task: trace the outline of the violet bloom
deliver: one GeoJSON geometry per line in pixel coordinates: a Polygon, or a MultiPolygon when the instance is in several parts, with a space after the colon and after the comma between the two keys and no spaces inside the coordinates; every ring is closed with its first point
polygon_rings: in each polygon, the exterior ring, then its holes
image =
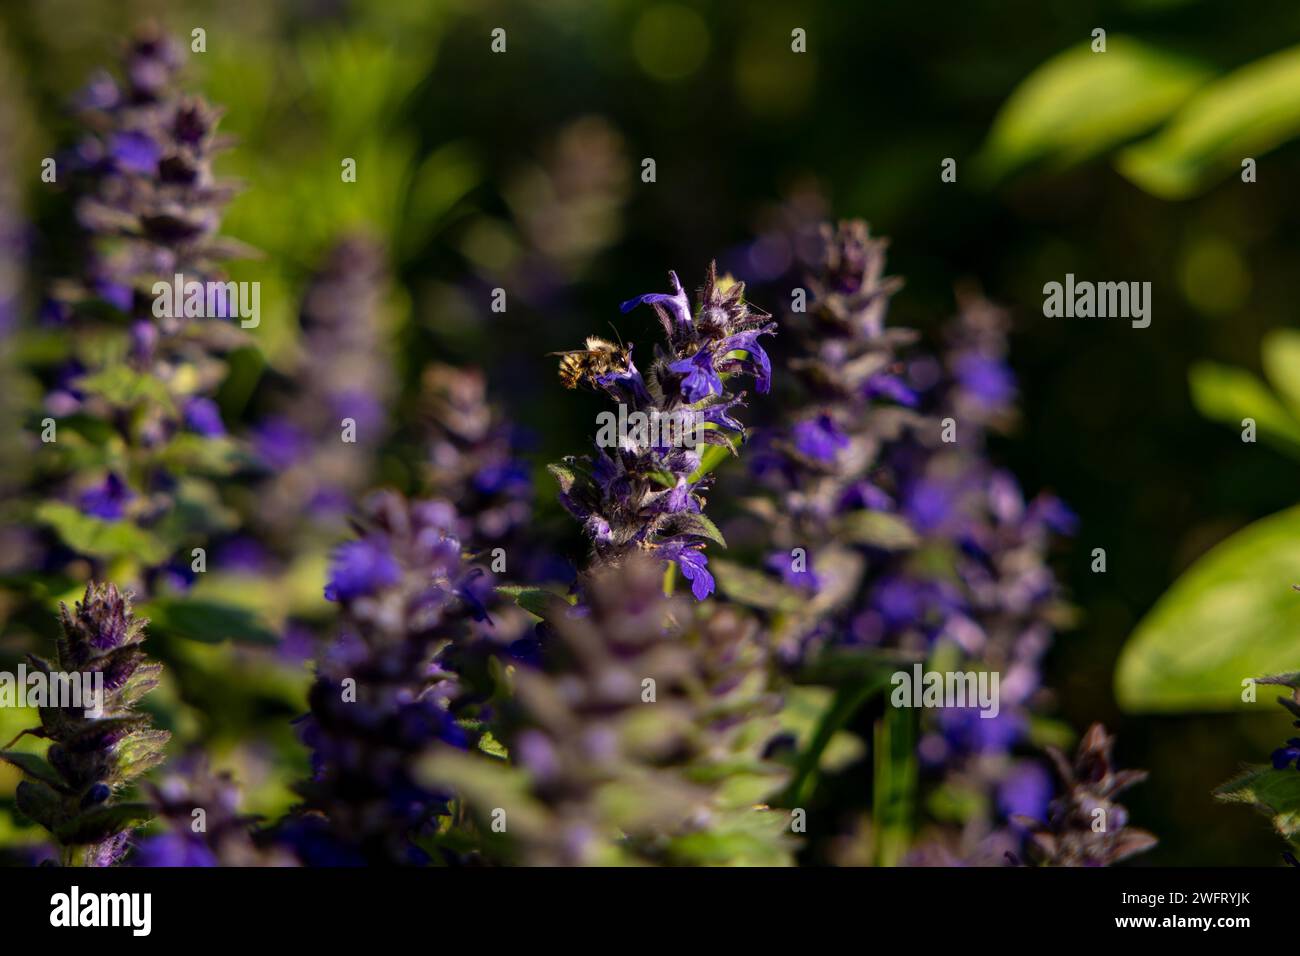
{"type": "Polygon", "coordinates": [[[786,552],[776,552],[768,556],[764,566],[777,572],[787,586],[808,593],[816,593],[822,586],[823,582],[814,571],[812,557],[805,552],[797,561],[795,556],[786,552]]]}
{"type": "Polygon", "coordinates": [[[1003,407],[1013,400],[1016,393],[1015,380],[1009,368],[1001,360],[978,354],[966,354],[958,357],[954,364],[954,370],[961,388],[976,401],[991,409],[1003,407]]]}
{"type": "Polygon", "coordinates": [[[223,437],[226,433],[219,407],[212,399],[200,396],[196,396],[187,402],[184,409],[185,420],[188,427],[197,433],[205,437],[223,437]]]}
{"type": "MultiPolygon", "coordinates": [[[[899,486],[883,473],[882,448],[916,419],[908,409],[919,401],[915,389],[906,380],[898,352],[915,337],[907,330],[885,328],[884,315],[900,281],[884,276],[884,242],[870,238],[864,223],[823,226],[811,242],[794,242],[813,256],[800,290],[806,294],[807,308],[784,316],[796,342],[788,376],[797,387],[787,420],[759,435],[760,454],[751,459],[754,476],[771,494],[756,513],[769,531],[771,550],[779,554],[817,548],[825,567],[836,567],[841,589],[850,594],[858,589],[866,565],[849,551],[844,521],[861,509],[895,512],[899,486]]],[[[804,602],[805,614],[793,615],[777,639],[790,659],[815,653],[808,642],[834,632],[848,638],[855,632],[846,619],[823,628],[824,603],[804,602]]],[[[772,562],[768,568],[785,577],[784,567],[772,562]]]]}
{"type": "Polygon", "coordinates": [[[1300,770],[1300,738],[1290,738],[1284,746],[1273,751],[1271,758],[1273,767],[1279,770],[1286,769],[1294,762],[1297,770],[1300,770]]]}
{"type": "Polygon", "coordinates": [[[278,471],[286,469],[292,466],[303,458],[308,446],[306,437],[301,430],[287,420],[277,417],[271,417],[260,423],[254,431],[253,448],[258,457],[272,469],[278,471]]]}
{"type": "Polygon", "coordinates": [[[850,440],[829,415],[821,414],[810,420],[802,421],[793,427],[793,442],[796,449],[805,456],[819,462],[833,462],[838,454],[849,446],[850,440]]]}
{"type": "Polygon", "coordinates": [[[136,497],[117,474],[110,472],[100,484],[82,492],[78,500],[78,506],[83,513],[107,520],[118,520],[125,516],[126,506],[136,497]]]}
{"type": "Polygon", "coordinates": [[[362,540],[343,544],[333,554],[325,596],[329,601],[350,601],[363,596],[371,595],[400,581],[401,569],[384,541],[372,538],[362,540]]]}
{"type": "MultiPolygon", "coordinates": [[[[744,393],[732,394],[729,381],[739,374],[752,377],[762,392],[770,385],[770,362],[758,339],[775,332],[775,324],[748,308],[743,284],[719,278],[712,263],[694,311],[676,273],[670,273],[671,292],[643,295],[623,303],[622,311],[649,304],[659,319],[667,346],[643,371],[635,365],[632,346],[613,352],[611,360],[571,378],[572,385],[582,380],[648,421],[679,423],[679,437],[690,434],[690,441],[667,440],[658,429],[620,434],[614,448],[597,447],[594,457],[570,458],[550,468],[560,482],[560,501],[581,524],[592,543],[596,563],[611,562],[638,551],[676,564],[698,601],[712,593],[715,584],[704,549],[709,541],[721,538],[703,513],[704,493],[712,484],[712,475],[696,475],[701,464],[700,449],[710,445],[733,449],[744,437],[744,427],[730,412],[743,404],[744,393]]],[[[569,355],[565,368],[578,360],[569,355]]]]}
{"type": "Polygon", "coordinates": [[[119,169],[123,172],[156,175],[162,154],[162,147],[147,133],[129,130],[110,135],[108,154],[119,169]]]}
{"type": "MultiPolygon", "coordinates": [[[[188,279],[218,279],[214,264],[232,255],[236,248],[217,237],[221,211],[234,189],[214,176],[211,163],[224,144],[215,133],[219,112],[199,99],[183,96],[176,87],[183,49],[163,33],[147,28],[133,37],[124,57],[121,82],[99,73],[79,102],[89,130],[77,149],[76,173],[83,188],[76,209],[82,226],[97,240],[88,267],[88,290],[128,314],[151,298],[135,302],[134,290],[181,272],[188,279]]],[[[142,308],[139,318],[153,320],[173,331],[186,320],[184,316],[152,317],[152,310],[142,308]]]]}
{"type": "Polygon", "coordinates": [[[1023,715],[1001,706],[996,716],[986,716],[976,707],[945,708],[939,712],[939,726],[958,751],[968,753],[1005,753],[1016,743],[1024,739],[1027,731],[1027,723],[1023,715]]]}
{"type": "Polygon", "coordinates": [[[1019,817],[1034,819],[1039,819],[1046,815],[1054,790],[1052,779],[1048,771],[1038,763],[1030,761],[1018,761],[998,785],[997,792],[998,809],[1007,818],[1013,820],[1019,817]]]}
{"type": "Polygon", "coordinates": [[[688,402],[694,403],[713,395],[720,395],[723,390],[723,384],[714,367],[714,358],[708,350],[703,349],[694,356],[672,363],[667,367],[670,371],[682,376],[680,386],[681,392],[688,402]]]}

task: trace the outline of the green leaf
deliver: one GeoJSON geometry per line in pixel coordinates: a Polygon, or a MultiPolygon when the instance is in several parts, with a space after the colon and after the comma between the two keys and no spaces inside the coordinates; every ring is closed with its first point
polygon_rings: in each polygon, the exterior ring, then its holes
{"type": "Polygon", "coordinates": [[[716,543],[725,548],[726,544],[724,537],[713,521],[701,513],[683,513],[673,517],[669,523],[673,534],[690,534],[700,536],[716,543]]]}
{"type": "Polygon", "coordinates": [[[127,520],[110,521],[84,514],[67,503],[50,501],[42,503],[35,511],[36,520],[53,528],[65,544],[81,554],[111,560],[121,557],[132,557],[147,565],[162,564],[170,554],[170,549],[150,533],[127,520]]]}
{"type": "Polygon", "coordinates": [[[674,865],[697,866],[752,866],[771,867],[792,865],[793,840],[790,834],[791,814],[762,808],[748,808],[725,813],[714,814],[707,829],[701,829],[671,838],[666,843],[668,860],[674,865]]]}
{"type": "Polygon", "coordinates": [[[1253,806],[1272,818],[1274,826],[1278,833],[1289,838],[1300,832],[1300,773],[1290,769],[1278,770],[1271,767],[1260,766],[1252,768],[1215,790],[1213,795],[1222,802],[1241,803],[1253,806]]]}
{"type": "Polygon", "coordinates": [[[1240,430],[1244,418],[1253,418],[1261,435],[1282,449],[1293,454],[1300,453],[1300,424],[1254,374],[1241,369],[1209,362],[1198,362],[1189,370],[1189,384],[1194,405],[1203,416],[1240,430]]]}
{"type": "Polygon", "coordinates": [[[166,634],[203,643],[218,643],[228,640],[238,643],[270,646],[279,643],[276,633],[263,623],[256,613],[246,608],[209,600],[178,598],[161,598],[138,607],[139,613],[151,620],[151,633],[157,635],[166,634]]]}
{"type": "Polygon", "coordinates": [[[212,476],[224,476],[232,474],[249,463],[246,454],[235,441],[227,437],[210,437],[187,432],[182,432],[175,435],[159,453],[159,460],[174,472],[186,474],[199,473],[212,476]]]}
{"type": "Polygon", "coordinates": [[[64,803],[59,794],[46,784],[37,781],[23,780],[18,783],[15,792],[15,801],[18,809],[29,818],[53,833],[64,803]]]}
{"type": "Polygon", "coordinates": [[[855,543],[892,551],[905,550],[916,546],[920,540],[906,519],[898,515],[880,511],[860,510],[851,513],[841,522],[841,533],[849,540],[855,543]]]}
{"type": "Polygon", "coordinates": [[[734,446],[730,442],[726,445],[708,445],[700,456],[700,464],[694,472],[689,476],[688,481],[694,483],[717,468],[724,460],[737,454],[734,446]]]}
{"type": "Polygon", "coordinates": [[[1105,53],[1092,53],[1089,43],[1064,51],[1041,65],[1018,86],[998,114],[976,161],[982,174],[996,180],[1031,163],[1046,161],[1059,168],[1082,162],[1148,130],[1173,113],[1212,74],[1205,67],[1127,37],[1111,35],[1105,53]]]}
{"type": "Polygon", "coordinates": [[[577,601],[575,597],[559,593],[545,588],[515,585],[502,585],[495,588],[496,592],[512,599],[517,606],[540,618],[544,619],[556,600],[572,605],[577,601]]]}
{"type": "Polygon", "coordinates": [[[909,668],[921,659],[916,653],[900,650],[850,646],[827,648],[796,671],[794,676],[796,683],[836,687],[854,686],[865,682],[888,684],[891,676],[900,669],[909,668]]]}
{"type": "Polygon", "coordinates": [[[114,754],[118,774],[123,782],[135,779],[165,760],[165,747],[171,736],[170,732],[163,730],[144,730],[132,734],[119,744],[114,754]]]}
{"type": "Polygon", "coordinates": [[[507,748],[495,738],[490,731],[484,730],[478,742],[478,749],[489,755],[503,760],[507,760],[509,756],[507,748]]]}
{"type": "Polygon", "coordinates": [[[729,598],[750,607],[767,610],[792,612],[798,610],[805,601],[792,590],[770,576],[735,563],[715,558],[710,561],[710,568],[717,581],[719,589],[729,598]]]}
{"type": "Polygon", "coordinates": [[[401,211],[402,219],[401,232],[403,247],[416,250],[426,241],[431,230],[479,180],[480,176],[475,159],[463,144],[453,143],[439,148],[428,156],[412,176],[406,200],[401,211]]]}
{"type": "MultiPolygon", "coordinates": [[[[116,437],[117,433],[112,424],[97,417],[82,413],[76,413],[58,419],[59,434],[63,435],[65,430],[79,436],[92,446],[104,446],[116,437]]],[[[34,431],[39,431],[41,426],[35,418],[29,428],[34,431]]]]}
{"type": "Polygon", "coordinates": [[[792,779],[781,795],[773,800],[775,805],[791,807],[805,806],[813,793],[824,753],[838,733],[860,708],[889,684],[888,672],[881,671],[875,676],[838,689],[823,715],[808,746],[799,754],[792,779]]]}
{"type": "Polygon", "coordinates": [[[582,473],[576,466],[576,462],[567,458],[564,462],[547,464],[546,468],[556,480],[562,493],[569,493],[578,481],[582,473]]]}
{"type": "Polygon", "coordinates": [[[121,407],[130,407],[145,401],[168,408],[173,406],[172,398],[164,382],[150,374],[139,372],[124,364],[115,364],[102,371],[79,378],[76,383],[77,387],[84,392],[101,396],[114,405],[121,407]]]}
{"type": "Polygon", "coordinates": [[[132,829],[149,821],[153,815],[153,809],[146,803],[128,803],[110,806],[102,806],[79,815],[58,827],[54,832],[60,843],[67,845],[80,845],[97,843],[126,830],[132,829]]]}
{"type": "Polygon", "coordinates": [[[1166,199],[1179,199],[1194,195],[1231,170],[1239,170],[1244,157],[1256,158],[1300,133],[1300,47],[1294,47],[1251,63],[1209,84],[1187,101],[1157,135],[1122,152],[1116,162],[1121,172],[1144,190],[1166,199]]]}
{"type": "Polygon", "coordinates": [[[1293,417],[1300,418],[1300,332],[1292,329],[1274,329],[1264,336],[1261,351],[1264,370],[1270,384],[1286,402],[1293,417]]]}
{"type": "Polygon", "coordinates": [[[1291,589],[1300,579],[1300,509],[1300,505],[1247,526],[1206,553],[1181,575],[1134,630],[1120,656],[1116,673],[1116,692],[1120,705],[1131,712],[1176,712],[1194,710],[1224,710],[1242,706],[1242,681],[1292,669],[1300,659],[1300,594],[1291,589]]]}
{"type": "Polygon", "coordinates": [[[64,788],[64,783],[55,770],[40,756],[23,752],[9,751],[0,751],[0,759],[16,767],[29,777],[47,784],[56,790],[64,788]]]}

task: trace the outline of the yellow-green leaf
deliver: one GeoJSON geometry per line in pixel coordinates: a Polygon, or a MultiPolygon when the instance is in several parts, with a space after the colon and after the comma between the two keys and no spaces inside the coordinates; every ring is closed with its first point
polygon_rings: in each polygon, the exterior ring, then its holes
{"type": "Polygon", "coordinates": [[[1286,402],[1293,416],[1300,416],[1300,332],[1292,329],[1275,329],[1265,335],[1261,349],[1264,370],[1270,384],[1286,402]]]}
{"type": "Polygon", "coordinates": [[[1210,84],[1186,102],[1158,134],[1122,152],[1115,162],[1122,173],[1144,190],[1166,199],[1180,199],[1197,193],[1231,170],[1240,169],[1243,158],[1256,158],[1300,133],[1300,46],[1257,60],[1210,84]]]}
{"type": "Polygon", "coordinates": [[[1173,584],[1135,629],[1119,658],[1116,674],[1116,695],[1121,706],[1131,712],[1221,711],[1242,706],[1243,681],[1294,670],[1300,662],[1300,595],[1291,586],[1300,582],[1300,509],[1300,505],[1247,526],[1206,553],[1173,584]]]}
{"type": "Polygon", "coordinates": [[[1110,36],[1106,53],[1093,53],[1088,43],[1062,52],[1037,68],[1019,85],[998,114],[977,160],[984,175],[998,179],[1031,163],[1046,162],[1059,168],[1083,161],[1143,133],[1168,117],[1212,75],[1206,67],[1124,36],[1110,36]]]}
{"type": "Polygon", "coordinates": [[[127,520],[110,521],[84,514],[71,505],[61,502],[45,502],[36,509],[35,516],[38,521],[53,528],[65,544],[81,554],[110,560],[124,556],[131,556],[148,565],[160,564],[170,555],[170,549],[153,535],[127,520]]]}
{"type": "Polygon", "coordinates": [[[1189,371],[1189,384],[1193,403],[1203,416],[1237,429],[1243,428],[1243,421],[1248,418],[1254,420],[1261,436],[1276,444],[1282,450],[1295,454],[1300,452],[1300,424],[1257,376],[1245,370],[1210,362],[1198,362],[1189,371]]]}

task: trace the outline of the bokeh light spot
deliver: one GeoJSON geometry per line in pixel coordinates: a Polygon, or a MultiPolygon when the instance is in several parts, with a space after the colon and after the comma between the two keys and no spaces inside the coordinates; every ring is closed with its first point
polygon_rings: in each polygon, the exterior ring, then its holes
{"type": "Polygon", "coordinates": [[[675,4],[662,4],[647,10],[636,23],[632,35],[632,48],[637,61],[647,74],[661,81],[675,81],[688,77],[701,66],[709,49],[710,39],[707,27],[700,15],[690,8],[675,4]]]}

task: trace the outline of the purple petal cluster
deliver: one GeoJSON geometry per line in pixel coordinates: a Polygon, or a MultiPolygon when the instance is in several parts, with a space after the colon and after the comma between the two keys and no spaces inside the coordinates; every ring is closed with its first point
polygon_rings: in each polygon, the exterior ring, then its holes
{"type": "Polygon", "coordinates": [[[320,662],[309,696],[310,712],[300,723],[301,738],[312,749],[313,778],[301,788],[306,801],[301,812],[282,826],[280,836],[307,863],[419,863],[428,857],[416,844],[445,812],[450,794],[421,785],[412,774],[415,762],[435,741],[462,749],[474,738],[460,723],[454,710],[458,689],[454,675],[444,668],[441,656],[467,637],[471,621],[483,619],[491,588],[484,571],[466,566],[456,534],[457,514],[446,502],[408,501],[394,491],[369,495],[362,507],[360,539],[340,545],[331,561],[325,596],[339,605],[339,626],[336,643],[320,662]]]}
{"type": "Polygon", "coordinates": [[[732,394],[731,379],[739,374],[752,377],[760,393],[771,389],[771,362],[758,339],[775,332],[775,322],[749,308],[742,283],[719,278],[712,264],[694,309],[675,273],[670,273],[671,292],[646,294],[622,303],[624,313],[640,305],[651,305],[660,322],[665,340],[643,374],[634,361],[631,345],[610,366],[587,374],[588,382],[630,412],[641,412],[650,420],[674,419],[696,434],[698,446],[684,447],[667,443],[662,436],[621,435],[616,449],[597,448],[593,457],[569,458],[551,468],[561,486],[560,502],[583,525],[598,563],[616,561],[638,550],[676,565],[699,601],[710,595],[715,585],[704,550],[707,542],[720,536],[702,511],[713,476],[700,474],[702,447],[715,446],[733,449],[744,437],[744,428],[730,412],[743,404],[744,393],[732,394]]]}
{"type": "MultiPolygon", "coordinates": [[[[215,176],[212,162],[226,144],[217,130],[219,110],[180,91],[179,78],[183,48],[157,27],[145,27],[128,42],[118,76],[98,73],[76,101],[84,134],[58,168],[68,171],[85,246],[78,276],[54,285],[42,313],[44,321],[61,329],[66,352],[49,372],[45,411],[60,421],[73,414],[96,421],[105,434],[102,470],[88,487],[85,475],[57,475],[59,469],[77,470],[76,460],[55,460],[55,495],[96,520],[136,524],[136,539],[148,539],[164,526],[168,545],[187,550],[207,531],[204,517],[174,510],[181,477],[200,482],[230,475],[240,466],[214,396],[225,376],[224,354],[246,341],[229,316],[189,317],[158,305],[175,303],[157,293],[157,283],[224,281],[222,263],[246,250],[219,235],[222,210],[235,189],[215,176]]],[[[114,571],[138,590],[161,578],[132,553],[130,566],[119,563],[114,571]]],[[[75,534],[62,542],[77,551],[75,534]]]]}
{"type": "Polygon", "coordinates": [[[1044,790],[1031,784],[1032,765],[1014,755],[1028,744],[1029,717],[1042,703],[1040,664],[1064,611],[1059,585],[1045,559],[1055,537],[1073,531],[1074,516],[1050,494],[1027,500],[1012,475],[988,461],[985,436],[1014,418],[1015,382],[1007,363],[1005,313],[978,297],[963,294],[959,316],[947,330],[946,347],[937,357],[921,349],[914,334],[885,325],[886,304],[901,283],[884,277],[884,241],[870,238],[863,222],[821,227],[819,251],[806,280],[807,310],[787,316],[798,347],[790,362],[791,380],[802,386],[784,425],[759,435],[752,469],[771,496],[754,504],[772,543],[766,563],[775,587],[785,586],[798,610],[777,622],[777,639],[791,663],[811,662],[830,645],[906,652],[926,660],[938,650],[966,670],[992,670],[1000,673],[1000,715],[992,720],[973,711],[947,710],[923,722],[919,754],[928,773],[951,777],[994,811],[985,828],[1007,815],[998,805],[1025,807],[1044,790]]]}
{"type": "Polygon", "coordinates": [[[157,322],[164,334],[174,332],[187,320],[182,316],[159,318],[153,315],[151,286],[159,279],[170,281],[176,272],[199,281],[219,278],[218,264],[239,250],[218,236],[222,208],[233,194],[233,187],[215,178],[211,163],[224,144],[216,131],[219,112],[200,99],[176,92],[183,54],[180,45],[155,27],[140,30],[127,47],[119,81],[106,73],[97,74],[78,100],[86,132],[71,158],[83,187],[76,214],[84,229],[97,240],[91,252],[78,300],[96,299],[129,316],[157,322]]]}

